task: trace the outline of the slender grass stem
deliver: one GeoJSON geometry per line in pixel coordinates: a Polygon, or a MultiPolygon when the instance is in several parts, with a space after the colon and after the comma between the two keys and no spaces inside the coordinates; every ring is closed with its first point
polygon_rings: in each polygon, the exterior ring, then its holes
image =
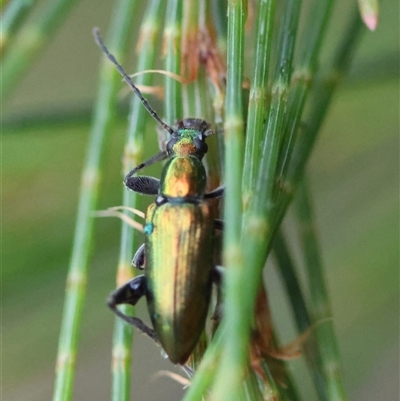
{"type": "Polygon", "coordinates": [[[260,388],[259,384],[257,380],[256,374],[252,369],[248,369],[247,376],[243,384],[244,384],[244,390],[246,395],[246,399],[250,401],[264,401],[266,400],[263,395],[260,388]]]}
{"type": "MultiPolygon", "coordinates": [[[[182,0],[168,0],[167,7],[164,34],[164,54],[166,55],[165,62],[165,70],[172,72],[180,76],[181,60],[181,32],[182,10],[182,0]]],[[[165,119],[168,124],[172,125],[179,119],[183,117],[182,112],[182,105],[181,84],[175,80],[167,76],[165,78],[165,119]]]]}
{"type": "Polygon", "coordinates": [[[298,220],[298,227],[303,248],[311,299],[310,303],[311,307],[316,336],[318,340],[319,349],[326,385],[326,389],[329,401],[344,401],[347,399],[345,392],[340,364],[339,352],[333,326],[332,315],[327,288],[324,277],[323,264],[321,258],[318,244],[308,186],[303,177],[303,182],[299,189],[295,204],[298,220]]]}
{"type": "Polygon", "coordinates": [[[361,34],[363,26],[356,7],[355,6],[345,29],[342,39],[334,52],[334,56],[330,66],[329,71],[314,87],[311,93],[311,100],[310,113],[306,118],[304,126],[306,128],[301,136],[297,138],[288,170],[287,176],[281,184],[281,188],[280,199],[274,225],[275,229],[280,225],[286,210],[292,199],[296,191],[297,186],[303,176],[305,167],[323,121],[325,117],[333,96],[335,90],[347,72],[361,34]]]}
{"type": "Polygon", "coordinates": [[[220,367],[217,375],[212,397],[219,401],[236,399],[245,373],[248,349],[249,332],[243,333],[237,314],[241,307],[241,299],[237,295],[241,290],[241,272],[244,262],[240,245],[242,208],[241,183],[244,139],[243,135],[242,96],[244,25],[246,16],[245,1],[228,1],[228,40],[227,63],[227,87],[225,107],[226,114],[224,127],[225,151],[225,183],[226,187],[224,217],[226,221],[226,229],[224,235],[224,246],[223,257],[226,268],[225,287],[226,293],[224,323],[229,334],[224,345],[220,367]],[[230,386],[225,385],[229,382],[230,386]]]}
{"type": "Polygon", "coordinates": [[[306,163],[313,148],[316,138],[333,97],[335,91],[344,78],[348,70],[355,51],[363,30],[363,25],[358,13],[358,9],[354,6],[341,40],[336,49],[328,71],[316,84],[311,94],[311,103],[310,112],[305,121],[305,131],[301,138],[296,142],[291,162],[289,168],[288,176],[284,185],[288,192],[289,197],[293,196],[296,184],[299,182],[303,174],[306,163]]]}
{"type": "MultiPolygon", "coordinates": [[[[259,170],[259,175],[256,182],[257,188],[251,209],[258,214],[270,214],[272,209],[272,204],[275,180],[275,174],[282,137],[283,123],[286,110],[294,51],[295,41],[301,7],[301,1],[293,0],[288,2],[281,26],[280,42],[280,46],[281,51],[277,65],[274,82],[272,86],[272,98],[268,122],[266,126],[265,137],[262,152],[263,156],[259,170]]],[[[266,218],[270,221],[270,215],[266,218]]]]}
{"type": "Polygon", "coordinates": [[[62,25],[61,22],[68,14],[76,0],[48,0],[38,17],[30,23],[23,26],[13,42],[13,45],[9,50],[6,57],[1,61],[0,69],[2,72],[2,98],[5,99],[13,90],[36,57],[38,57],[41,51],[53,36],[54,31],[62,25]]]}
{"type": "MultiPolygon", "coordinates": [[[[235,261],[237,267],[234,271],[230,264],[226,277],[226,303],[231,307],[235,306],[234,317],[235,326],[229,327],[228,331],[231,335],[234,330],[237,336],[234,347],[235,351],[228,349],[237,358],[230,360],[231,370],[233,365],[241,363],[242,369],[245,365],[245,355],[247,351],[255,301],[260,286],[262,270],[265,264],[272,233],[270,226],[270,218],[272,199],[275,170],[279,149],[281,130],[286,100],[286,91],[281,89],[287,87],[290,77],[290,68],[294,47],[294,37],[296,32],[300,7],[298,2],[293,1],[286,11],[282,28],[282,49],[279,67],[276,76],[276,96],[273,101],[275,109],[270,113],[270,122],[267,127],[265,144],[255,194],[251,201],[249,210],[245,217],[243,224],[243,235],[241,243],[242,254],[235,261]],[[228,298],[229,292],[229,277],[235,281],[232,291],[236,299],[236,303],[228,298]],[[252,269],[246,269],[242,266],[245,262],[252,269]],[[246,297],[239,296],[244,292],[246,297]]],[[[228,326],[228,307],[225,316],[228,326]]],[[[226,193],[227,204],[230,194],[226,193]]],[[[234,379],[240,381],[239,376],[234,379]]],[[[229,243],[226,238],[225,243],[229,243]]]]}
{"type": "Polygon", "coordinates": [[[7,7],[2,16],[2,22],[0,36],[0,56],[2,59],[5,55],[13,39],[15,34],[18,30],[24,23],[30,12],[32,8],[36,2],[35,0],[13,0],[7,7]]]}
{"type": "MultiPolygon", "coordinates": [[[[302,291],[300,287],[296,271],[285,240],[280,230],[276,235],[273,245],[273,251],[276,257],[278,270],[285,287],[299,334],[303,334],[310,329],[312,324],[302,291]]],[[[326,388],[321,367],[321,362],[318,351],[318,347],[312,336],[306,340],[303,347],[306,359],[310,369],[316,390],[320,400],[325,401],[327,400],[326,388]]]]}
{"type": "MultiPolygon", "coordinates": [[[[53,398],[54,401],[67,401],[71,399],[78,341],[82,319],[82,312],[84,300],[91,243],[93,234],[93,218],[91,214],[97,207],[101,158],[105,136],[111,129],[116,94],[119,74],[109,62],[104,60],[102,64],[97,102],[95,107],[87,154],[82,177],[77,218],[73,248],[67,281],[66,295],[59,344],[56,372],[56,379],[53,398]]],[[[129,0],[120,0],[113,16],[110,31],[110,47],[114,54],[121,59],[126,46],[134,4],[129,0]]]]}
{"type": "Polygon", "coordinates": [[[278,270],[284,284],[291,305],[294,318],[299,332],[301,333],[307,330],[311,325],[311,320],[306,305],[305,301],[294,266],[291,256],[290,256],[288,247],[282,234],[280,231],[276,234],[273,246],[273,251],[277,261],[278,270]]]}
{"type": "Polygon", "coordinates": [[[335,0],[316,0],[315,4],[312,8],[306,24],[307,28],[304,34],[303,47],[300,63],[293,73],[295,84],[294,88],[292,89],[285,121],[285,129],[283,146],[279,164],[278,176],[282,181],[286,175],[295,142],[299,124],[311,83],[317,67],[317,62],[320,52],[321,45],[324,39],[333,6],[335,0]]]}
{"type": "MultiPolygon", "coordinates": [[[[204,18],[205,7],[203,2],[187,0],[183,4],[183,13],[182,36],[182,52],[181,69],[182,75],[189,78],[189,81],[196,79],[198,74],[200,47],[198,42],[199,40],[199,30],[200,20],[204,18]]],[[[184,114],[188,116],[189,114],[184,114]]]]}
{"type": "Polygon", "coordinates": [[[252,85],[250,89],[247,124],[247,129],[243,175],[243,188],[245,203],[251,196],[260,160],[261,144],[261,135],[262,127],[267,116],[267,110],[266,103],[270,58],[271,52],[276,0],[271,0],[263,2],[259,2],[258,17],[256,31],[256,40],[254,70],[252,85]]]}
{"type": "MultiPolygon", "coordinates": [[[[113,350],[113,378],[112,397],[113,401],[126,401],[130,399],[130,374],[132,339],[132,327],[116,317],[114,333],[113,350]]],[[[137,71],[147,70],[153,68],[155,60],[157,36],[160,29],[161,15],[163,8],[160,0],[151,0],[148,5],[140,30],[137,50],[138,54],[137,71]]],[[[143,159],[143,141],[148,115],[147,111],[142,105],[140,100],[133,93],[130,109],[129,121],[123,166],[124,176],[143,159]]],[[[137,245],[137,241],[134,241],[134,233],[131,227],[123,222],[121,228],[121,244],[118,264],[117,287],[126,283],[132,276],[131,260],[133,255],[132,248],[133,244],[137,245]]],[[[139,200],[137,194],[124,188],[123,193],[123,205],[135,208],[139,208],[139,200]]],[[[137,85],[151,85],[152,75],[145,74],[138,76],[135,80],[137,85]]],[[[127,313],[128,307],[121,307],[123,313],[127,313]]]]}
{"type": "Polygon", "coordinates": [[[203,357],[201,362],[196,371],[189,388],[183,399],[185,401],[199,401],[203,400],[207,390],[212,384],[215,378],[215,374],[217,369],[226,332],[222,326],[216,332],[203,357]]]}

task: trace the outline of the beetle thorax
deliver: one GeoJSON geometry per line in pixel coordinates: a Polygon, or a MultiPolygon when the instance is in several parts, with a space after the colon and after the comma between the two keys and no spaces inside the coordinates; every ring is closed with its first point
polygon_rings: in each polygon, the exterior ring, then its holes
{"type": "Polygon", "coordinates": [[[206,180],[206,174],[204,166],[198,158],[194,156],[176,156],[169,160],[164,167],[161,179],[161,186],[160,191],[163,195],[174,198],[203,198],[205,190],[206,180]]]}
{"type": "Polygon", "coordinates": [[[173,151],[174,155],[179,156],[186,156],[195,155],[196,153],[196,148],[192,139],[193,138],[187,137],[182,137],[180,140],[175,143],[173,147],[173,151]]]}

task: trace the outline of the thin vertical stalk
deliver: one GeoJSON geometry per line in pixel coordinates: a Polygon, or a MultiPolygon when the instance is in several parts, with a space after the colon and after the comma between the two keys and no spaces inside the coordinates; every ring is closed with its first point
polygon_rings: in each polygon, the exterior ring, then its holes
{"type": "Polygon", "coordinates": [[[224,48],[227,46],[220,46],[226,43],[227,29],[226,6],[226,0],[210,0],[211,13],[213,17],[214,24],[216,28],[220,47],[224,48]]]}
{"type": "Polygon", "coordinates": [[[284,284],[292,309],[293,315],[299,332],[301,333],[309,329],[311,322],[304,298],[295,269],[294,264],[290,255],[289,250],[284,237],[280,230],[278,231],[275,237],[272,250],[275,255],[277,263],[278,271],[284,284]]]}
{"type": "MultiPolygon", "coordinates": [[[[225,106],[226,111],[224,129],[225,151],[225,182],[226,186],[224,216],[226,223],[226,228],[224,234],[224,246],[223,257],[226,268],[225,287],[226,292],[224,322],[228,335],[224,344],[221,362],[212,395],[213,399],[220,401],[237,399],[246,367],[248,349],[249,331],[243,332],[238,314],[241,309],[241,299],[237,295],[241,291],[241,273],[244,261],[240,244],[242,209],[241,179],[242,173],[244,134],[243,131],[244,123],[243,119],[242,94],[244,30],[244,24],[246,17],[246,2],[239,0],[228,1],[228,38],[227,61],[227,88],[225,106]]],[[[251,315],[247,315],[247,319],[251,320],[251,315]]],[[[251,326],[249,321],[247,327],[251,326]]]]}
{"type": "MultiPolygon", "coordinates": [[[[181,45],[182,49],[181,54],[181,73],[191,81],[196,79],[198,74],[200,49],[199,42],[199,23],[201,19],[204,19],[204,12],[205,10],[204,3],[196,0],[185,0],[183,4],[182,31],[182,40],[181,45]]],[[[190,116],[194,114],[184,114],[190,116]]]]}
{"type": "Polygon", "coordinates": [[[250,90],[247,124],[243,176],[243,188],[245,203],[246,205],[246,199],[250,198],[260,160],[261,142],[261,132],[267,113],[266,102],[269,70],[275,11],[276,0],[259,1],[258,17],[257,21],[254,72],[252,84],[250,90]]]}
{"type": "MultiPolygon", "coordinates": [[[[278,230],[273,245],[273,251],[276,256],[278,271],[285,286],[286,292],[290,303],[294,318],[299,334],[302,334],[311,328],[311,319],[308,312],[303,294],[301,290],[293,262],[287,245],[282,233],[278,230]]],[[[316,390],[321,401],[327,401],[326,389],[321,367],[321,361],[317,350],[317,346],[312,337],[307,339],[303,346],[306,359],[310,369],[316,390]]]]}
{"type": "MultiPolygon", "coordinates": [[[[119,74],[109,62],[105,60],[102,63],[97,101],[95,106],[92,129],[90,135],[87,155],[82,176],[75,235],[67,281],[66,295],[60,336],[56,370],[56,380],[53,397],[53,401],[67,401],[71,399],[78,341],[80,330],[85,293],[90,250],[93,233],[93,221],[92,212],[96,209],[98,198],[99,183],[101,178],[100,167],[104,141],[106,135],[111,129],[115,104],[114,104],[119,81],[119,74]]],[[[129,0],[120,0],[112,19],[109,37],[110,48],[120,60],[125,50],[130,28],[130,23],[135,3],[129,0]]]]}
{"type": "Polygon", "coordinates": [[[23,24],[28,16],[32,8],[35,4],[37,0],[13,0],[7,7],[2,16],[1,15],[2,20],[0,36],[0,57],[3,58],[13,38],[13,36],[23,24]]]}
{"type": "Polygon", "coordinates": [[[305,125],[306,129],[300,140],[296,142],[287,177],[284,187],[289,189],[292,196],[296,185],[300,180],[319,131],[333,97],[334,92],[341,83],[346,75],[363,31],[363,25],[356,6],[354,6],[348,24],[344,30],[343,36],[334,53],[329,70],[316,84],[311,94],[311,114],[306,118],[305,125]]]}
{"type": "Polygon", "coordinates": [[[244,384],[244,388],[246,395],[246,399],[250,401],[269,401],[268,399],[264,398],[257,380],[256,374],[253,370],[250,367],[247,373],[247,376],[243,384],[244,384]]]}
{"type": "MultiPolygon", "coordinates": [[[[234,271],[230,264],[226,276],[226,320],[228,321],[228,307],[235,307],[234,316],[235,326],[227,328],[230,334],[234,329],[238,330],[235,346],[235,351],[229,350],[233,354],[239,354],[236,358],[241,361],[243,368],[248,345],[255,300],[260,286],[262,270],[265,264],[272,233],[269,214],[271,210],[274,176],[279,149],[281,128],[285,104],[285,91],[278,91],[274,100],[277,110],[275,116],[267,127],[264,155],[257,179],[257,187],[248,212],[245,217],[243,224],[243,234],[240,248],[244,251],[233,259],[239,267],[234,271]],[[228,299],[229,277],[235,281],[235,287],[231,284],[236,302],[232,299],[228,299]],[[251,268],[246,269],[237,262],[244,262],[251,268]],[[245,298],[239,295],[245,293],[245,298]]],[[[296,32],[300,7],[299,2],[293,1],[287,9],[282,27],[282,50],[279,61],[279,67],[285,67],[277,69],[277,86],[281,89],[287,88],[290,77],[290,69],[294,46],[294,37],[296,32]]],[[[230,202],[230,195],[226,193],[226,203],[230,202]]],[[[230,219],[226,218],[228,228],[230,219]]],[[[229,364],[234,364],[233,357],[229,364]]],[[[238,382],[241,378],[235,378],[238,382]]],[[[232,170],[232,166],[228,167],[232,170]]]]}
{"type": "MultiPolygon", "coordinates": [[[[113,401],[128,401],[130,397],[130,376],[132,337],[133,328],[120,319],[116,318],[114,331],[113,352],[113,363],[112,367],[113,375],[112,397],[113,401]]],[[[123,162],[123,168],[124,176],[142,160],[144,136],[148,114],[147,110],[143,106],[137,96],[133,93],[130,109],[129,122],[123,162]]],[[[151,0],[148,5],[140,30],[137,50],[139,54],[136,71],[141,71],[153,68],[156,54],[156,43],[161,21],[161,14],[164,9],[158,0],[151,0]]],[[[134,232],[128,224],[122,221],[121,232],[121,243],[117,275],[117,287],[126,283],[132,276],[131,262],[133,253],[132,245],[137,243],[134,239],[134,232]]],[[[139,200],[136,193],[123,188],[123,206],[138,208],[139,200]]],[[[150,85],[153,77],[148,74],[138,76],[135,80],[137,85],[150,85]]],[[[127,312],[128,307],[121,307],[123,313],[127,312]]]]}
{"type": "MultiPolygon", "coordinates": [[[[164,54],[166,54],[165,63],[165,70],[180,75],[181,59],[181,53],[180,49],[181,45],[181,32],[182,10],[182,0],[168,0],[167,7],[164,34],[164,54]]],[[[166,123],[172,125],[179,119],[183,117],[182,112],[182,105],[181,84],[174,79],[167,76],[165,78],[165,99],[164,103],[165,111],[165,119],[166,123]]]]}
{"type": "Polygon", "coordinates": [[[315,73],[320,50],[326,31],[335,0],[316,0],[316,4],[312,7],[306,26],[307,28],[304,34],[304,50],[302,51],[301,60],[293,75],[295,78],[295,86],[291,93],[288,109],[285,120],[285,133],[283,146],[279,164],[279,176],[281,181],[286,176],[295,141],[301,116],[303,112],[304,106],[311,84],[312,79],[315,73]]]}
{"type": "Polygon", "coordinates": [[[212,384],[214,380],[223,344],[226,334],[226,330],[223,326],[218,328],[202,359],[202,360],[193,377],[190,386],[183,399],[185,401],[202,401],[207,390],[212,384]]]}
{"type": "Polygon", "coordinates": [[[347,399],[345,392],[340,365],[339,353],[333,325],[331,308],[328,296],[326,283],[324,277],[323,265],[320,254],[314,222],[313,213],[310,198],[308,186],[303,176],[303,182],[299,189],[295,204],[298,221],[298,228],[304,254],[305,263],[310,291],[311,301],[311,312],[315,326],[314,328],[318,343],[327,390],[328,398],[329,401],[344,401],[347,399]]]}
{"type": "Polygon", "coordinates": [[[344,30],[343,37],[334,53],[329,72],[313,89],[311,95],[310,115],[306,119],[304,125],[306,128],[302,136],[297,139],[286,177],[282,183],[280,196],[279,207],[274,224],[274,229],[278,228],[287,208],[296,192],[296,188],[304,172],[305,167],[311,152],[321,126],[333,97],[335,90],[342,81],[348,70],[362,31],[363,25],[358,13],[358,9],[355,5],[348,24],[344,30]]]}
{"type": "Polygon", "coordinates": [[[67,17],[68,13],[76,0],[48,0],[39,16],[33,21],[23,27],[13,42],[13,46],[10,49],[7,55],[0,65],[0,69],[2,72],[2,98],[5,99],[19,82],[24,73],[28,69],[35,58],[38,57],[41,51],[53,36],[53,32],[62,25],[61,20],[67,17]]]}
{"type": "Polygon", "coordinates": [[[288,97],[295,43],[301,6],[302,2],[297,0],[290,0],[287,4],[281,27],[280,53],[276,69],[276,75],[272,87],[272,98],[268,122],[266,128],[264,143],[262,152],[263,156],[259,170],[259,174],[256,181],[257,189],[251,209],[259,215],[265,220],[265,211],[270,215],[272,208],[272,201],[274,189],[275,175],[282,136],[283,121],[285,115],[288,97]]]}

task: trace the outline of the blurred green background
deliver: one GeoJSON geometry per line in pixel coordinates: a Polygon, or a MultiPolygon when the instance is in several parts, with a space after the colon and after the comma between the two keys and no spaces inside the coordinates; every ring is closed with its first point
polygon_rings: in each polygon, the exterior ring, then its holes
{"type": "MultiPolygon", "coordinates": [[[[66,276],[72,241],[81,171],[90,124],[87,114],[75,111],[90,110],[96,92],[99,52],[92,39],[91,28],[98,25],[105,33],[112,3],[84,0],[77,5],[57,33],[49,46],[21,81],[13,96],[2,106],[3,186],[2,308],[3,312],[2,336],[3,396],[5,401],[35,401],[51,399],[66,276]]],[[[349,77],[337,94],[308,168],[314,195],[316,215],[348,393],[351,401],[399,400],[399,96],[399,17],[397,1],[388,0],[382,4],[380,23],[376,32],[364,34],[349,77]]],[[[105,305],[106,296],[114,288],[120,224],[116,219],[99,219],[96,223],[96,237],[89,277],[82,335],[79,348],[74,400],[109,400],[111,381],[110,369],[113,317],[105,305]]],[[[182,387],[165,377],[155,378],[154,374],[164,368],[181,373],[161,357],[158,349],[141,335],[135,335],[132,387],[134,400],[181,399],[182,387]]],[[[121,113],[106,149],[100,209],[121,204],[121,159],[126,119],[121,113]]],[[[272,266],[266,274],[274,319],[283,343],[291,341],[295,336],[279,280],[272,266]]],[[[298,385],[306,400],[314,398],[300,360],[288,363],[298,380],[298,385]]],[[[343,0],[336,13],[329,41],[336,40],[340,29],[334,25],[346,8],[343,0]]],[[[138,313],[147,320],[145,308],[142,303],[138,313]]]]}

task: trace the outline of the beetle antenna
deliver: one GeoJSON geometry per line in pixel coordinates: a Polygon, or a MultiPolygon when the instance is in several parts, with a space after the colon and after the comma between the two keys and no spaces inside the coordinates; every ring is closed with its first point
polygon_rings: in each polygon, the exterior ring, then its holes
{"type": "Polygon", "coordinates": [[[133,82],[123,68],[117,61],[115,57],[111,54],[103,42],[99,32],[99,28],[95,27],[93,30],[93,33],[95,41],[102,51],[114,65],[125,81],[138,97],[146,109],[153,118],[168,132],[172,135],[174,132],[173,128],[171,127],[162,120],[148,102],[143,96],[141,92],[133,82]]]}

